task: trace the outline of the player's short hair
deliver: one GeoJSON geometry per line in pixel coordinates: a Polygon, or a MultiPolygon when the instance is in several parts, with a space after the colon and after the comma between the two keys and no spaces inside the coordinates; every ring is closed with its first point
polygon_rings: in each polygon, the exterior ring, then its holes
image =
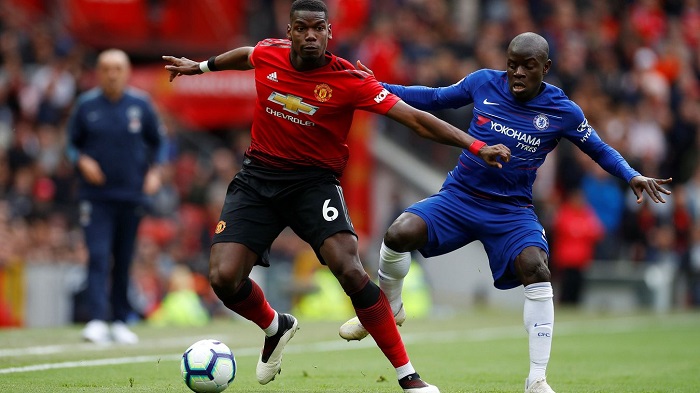
{"type": "Polygon", "coordinates": [[[297,11],[302,11],[323,12],[327,21],[328,17],[328,10],[326,5],[323,1],[319,0],[296,0],[291,4],[290,15],[290,20],[293,14],[297,11]]]}
{"type": "Polygon", "coordinates": [[[549,45],[546,39],[540,35],[532,32],[525,32],[515,36],[509,45],[508,50],[516,48],[522,49],[526,49],[532,53],[532,55],[542,62],[546,62],[549,57],[549,45]]]}

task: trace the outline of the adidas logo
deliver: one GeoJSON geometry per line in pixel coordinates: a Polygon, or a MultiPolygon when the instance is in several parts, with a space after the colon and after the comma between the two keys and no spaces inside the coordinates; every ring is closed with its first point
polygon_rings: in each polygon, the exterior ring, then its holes
{"type": "Polygon", "coordinates": [[[267,79],[272,80],[270,81],[278,82],[277,75],[277,73],[275,72],[271,72],[267,77],[267,79]]]}

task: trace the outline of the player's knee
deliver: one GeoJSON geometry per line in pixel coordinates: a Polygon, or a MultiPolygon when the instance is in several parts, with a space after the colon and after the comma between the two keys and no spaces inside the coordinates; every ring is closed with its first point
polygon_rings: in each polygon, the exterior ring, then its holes
{"type": "Polygon", "coordinates": [[[349,294],[354,293],[361,289],[366,283],[368,276],[367,272],[363,269],[359,269],[355,266],[352,266],[336,275],[338,281],[345,292],[349,294]]]}
{"type": "Polygon", "coordinates": [[[367,274],[362,265],[358,252],[358,245],[357,238],[352,234],[343,232],[334,235],[325,240],[321,247],[320,252],[326,264],[339,282],[345,291],[349,293],[357,288],[361,283],[367,274]]]}
{"type": "Polygon", "coordinates": [[[231,297],[235,294],[235,290],[240,286],[240,280],[236,281],[234,276],[225,270],[217,267],[219,266],[210,262],[209,278],[210,284],[213,290],[221,300],[231,297]]]}
{"type": "Polygon", "coordinates": [[[540,261],[536,263],[534,269],[534,273],[532,274],[533,282],[551,282],[551,273],[546,262],[547,261],[540,261]]]}
{"type": "Polygon", "coordinates": [[[222,300],[229,299],[238,292],[242,284],[248,276],[258,258],[257,254],[245,246],[237,243],[217,243],[212,246],[209,261],[209,280],[212,288],[218,297],[222,300]]]}
{"type": "Polygon", "coordinates": [[[397,227],[395,223],[389,227],[383,239],[384,245],[390,249],[397,252],[404,252],[403,247],[404,249],[404,243],[402,240],[402,234],[399,227],[397,227]]]}
{"type": "Polygon", "coordinates": [[[368,276],[362,265],[358,255],[354,254],[355,255],[348,255],[340,260],[326,260],[328,267],[334,275],[343,289],[347,293],[354,293],[362,287],[368,276]]]}
{"type": "Polygon", "coordinates": [[[427,241],[427,227],[424,221],[419,217],[411,213],[404,213],[394,221],[385,234],[383,241],[385,245],[395,252],[406,252],[413,251],[423,246],[427,241]]]}
{"type": "Polygon", "coordinates": [[[245,278],[235,267],[234,264],[228,263],[221,263],[221,261],[215,258],[210,258],[209,277],[210,285],[217,296],[222,300],[230,298],[234,296],[245,278]]]}
{"type": "Polygon", "coordinates": [[[523,285],[527,285],[539,282],[551,282],[551,273],[548,267],[548,257],[544,251],[536,247],[528,247],[516,258],[515,263],[518,275],[523,285]]]}

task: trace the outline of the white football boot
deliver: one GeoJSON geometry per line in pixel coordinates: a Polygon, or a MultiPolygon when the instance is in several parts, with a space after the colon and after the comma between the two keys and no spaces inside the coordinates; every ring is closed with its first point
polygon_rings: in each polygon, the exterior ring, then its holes
{"type": "Polygon", "coordinates": [[[545,377],[536,379],[536,380],[528,386],[528,380],[526,377],[525,384],[525,393],[555,393],[551,387],[550,387],[547,382],[545,377]]]}
{"type": "Polygon", "coordinates": [[[299,328],[297,319],[293,316],[289,314],[278,314],[278,331],[275,335],[265,338],[265,342],[258,361],[256,369],[256,374],[258,382],[263,385],[275,379],[276,375],[281,372],[281,366],[283,350],[286,345],[291,339],[299,328]]]}
{"type": "MultiPolygon", "coordinates": [[[[340,337],[349,341],[352,340],[361,340],[369,334],[357,317],[353,317],[342,325],[339,329],[339,333],[340,337]]],[[[406,319],[406,314],[402,303],[400,310],[395,313],[394,317],[395,321],[398,326],[402,326],[406,319]]]]}

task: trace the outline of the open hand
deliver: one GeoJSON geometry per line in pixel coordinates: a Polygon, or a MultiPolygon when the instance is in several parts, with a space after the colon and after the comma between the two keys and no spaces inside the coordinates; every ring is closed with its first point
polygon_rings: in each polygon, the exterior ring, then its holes
{"type": "Polygon", "coordinates": [[[169,81],[173,81],[176,77],[183,75],[192,75],[201,74],[202,72],[199,66],[199,63],[190,59],[183,57],[178,58],[171,56],[162,56],[163,59],[171,63],[171,64],[165,66],[165,69],[170,72],[169,81]]]}
{"type": "Polygon", "coordinates": [[[656,203],[660,202],[664,203],[666,202],[661,194],[671,195],[671,191],[664,188],[660,185],[671,183],[672,178],[664,179],[656,179],[643,176],[640,175],[635,177],[630,180],[630,186],[637,197],[637,204],[642,203],[643,199],[643,192],[645,191],[651,198],[656,203]]]}

